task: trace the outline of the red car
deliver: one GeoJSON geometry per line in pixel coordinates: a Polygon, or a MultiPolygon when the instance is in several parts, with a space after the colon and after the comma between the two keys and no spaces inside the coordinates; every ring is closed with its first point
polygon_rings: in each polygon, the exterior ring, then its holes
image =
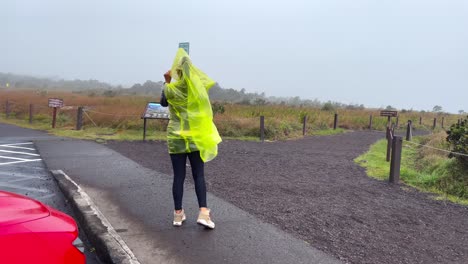
{"type": "Polygon", "coordinates": [[[86,263],[81,240],[78,237],[78,229],[75,221],[69,216],[30,198],[9,192],[0,191],[0,263],[17,264],[45,263],[50,264],[60,263],[73,264],[81,264],[86,263]]]}

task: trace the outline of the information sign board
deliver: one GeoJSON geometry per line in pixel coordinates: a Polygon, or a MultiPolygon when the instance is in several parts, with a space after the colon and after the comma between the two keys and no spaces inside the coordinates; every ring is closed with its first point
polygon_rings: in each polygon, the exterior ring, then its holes
{"type": "Polygon", "coordinates": [[[168,107],[164,107],[162,106],[158,103],[153,102],[149,102],[147,105],[142,117],[144,119],[169,119],[170,115],[169,114],[168,107]]]}
{"type": "Polygon", "coordinates": [[[398,111],[392,111],[384,110],[380,112],[380,116],[395,117],[399,116],[398,115],[398,111]]]}
{"type": "Polygon", "coordinates": [[[48,101],[48,106],[54,108],[60,108],[64,106],[64,104],[63,99],[55,98],[49,98],[48,101]]]}

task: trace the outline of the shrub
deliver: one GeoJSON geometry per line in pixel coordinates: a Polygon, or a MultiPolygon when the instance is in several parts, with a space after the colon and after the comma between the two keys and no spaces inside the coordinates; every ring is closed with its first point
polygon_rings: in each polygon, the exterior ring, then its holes
{"type": "Polygon", "coordinates": [[[107,90],[102,94],[106,97],[115,97],[117,94],[115,91],[111,90],[107,90]]]}
{"type": "Polygon", "coordinates": [[[63,126],[65,125],[72,124],[72,118],[67,114],[63,112],[59,112],[57,116],[57,117],[56,121],[59,126],[63,126]]]}
{"type": "MultiPolygon", "coordinates": [[[[449,131],[447,131],[448,137],[447,135],[447,140],[451,146],[453,151],[456,152],[468,155],[468,115],[467,117],[458,124],[458,123],[451,126],[449,131]]],[[[466,167],[468,167],[468,156],[455,155],[451,154],[451,156],[454,156],[461,161],[462,164],[466,167]]]]}
{"type": "Polygon", "coordinates": [[[213,104],[212,102],[212,107],[213,115],[215,115],[219,113],[219,114],[223,114],[225,112],[225,108],[223,104],[215,102],[213,104]]]}
{"type": "Polygon", "coordinates": [[[299,115],[299,123],[302,123],[305,117],[308,116],[308,113],[304,111],[301,111],[299,115]]]}
{"type": "Polygon", "coordinates": [[[326,102],[328,103],[325,103],[321,109],[321,110],[326,111],[334,111],[335,109],[332,103],[330,102],[326,102]]]}

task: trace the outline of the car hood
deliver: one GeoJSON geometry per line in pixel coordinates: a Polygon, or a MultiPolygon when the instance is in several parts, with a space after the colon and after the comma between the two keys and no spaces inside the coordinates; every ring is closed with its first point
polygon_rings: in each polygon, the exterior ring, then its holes
{"type": "Polygon", "coordinates": [[[31,199],[27,197],[12,193],[0,191],[0,227],[17,224],[38,219],[46,217],[50,215],[50,212],[46,206],[39,202],[31,199]]]}

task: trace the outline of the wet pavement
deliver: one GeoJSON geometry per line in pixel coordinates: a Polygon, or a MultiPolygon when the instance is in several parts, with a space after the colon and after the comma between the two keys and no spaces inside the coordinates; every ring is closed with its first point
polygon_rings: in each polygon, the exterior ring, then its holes
{"type": "MultiPolygon", "coordinates": [[[[46,167],[32,140],[36,139],[45,140],[50,140],[52,137],[40,132],[23,129],[2,124],[0,124],[0,190],[21,194],[30,197],[59,210],[66,213],[76,219],[71,207],[66,201],[64,197],[53,178],[46,167]]],[[[80,231],[80,239],[85,242],[86,246],[85,252],[88,264],[96,264],[100,263],[93,252],[94,250],[89,244],[87,239],[84,234],[80,231]]]]}
{"type": "MultiPolygon", "coordinates": [[[[172,218],[173,206],[171,190],[172,182],[168,176],[153,170],[147,169],[103,145],[88,141],[59,139],[41,134],[31,136],[48,169],[65,171],[92,199],[133,252],[141,263],[279,263],[341,263],[340,261],[311,246],[303,240],[298,239],[274,226],[263,222],[259,219],[218,197],[208,193],[208,198],[217,227],[212,231],[206,230],[196,224],[198,208],[193,187],[187,183],[184,198],[184,205],[188,219],[181,228],[172,227],[172,218]]],[[[40,191],[55,188],[47,185],[45,179],[47,172],[42,175],[27,171],[22,171],[18,168],[12,168],[16,173],[29,174],[39,177],[25,190],[44,198],[47,194],[40,191]]],[[[37,132],[0,124],[0,138],[3,130],[7,130],[16,135],[29,131],[33,134],[37,132]]],[[[35,154],[35,150],[28,150],[35,154]]]]}
{"type": "Polygon", "coordinates": [[[269,263],[319,263],[328,264],[341,262],[317,249],[272,225],[266,223],[226,201],[208,193],[208,200],[213,213],[216,229],[212,231],[204,229],[196,224],[198,209],[193,187],[187,181],[184,196],[184,206],[188,219],[181,228],[172,227],[173,207],[171,177],[142,166],[103,145],[88,141],[70,140],[67,141],[38,141],[37,146],[49,168],[53,170],[62,170],[85,190],[133,252],[141,263],[269,263]]]}

